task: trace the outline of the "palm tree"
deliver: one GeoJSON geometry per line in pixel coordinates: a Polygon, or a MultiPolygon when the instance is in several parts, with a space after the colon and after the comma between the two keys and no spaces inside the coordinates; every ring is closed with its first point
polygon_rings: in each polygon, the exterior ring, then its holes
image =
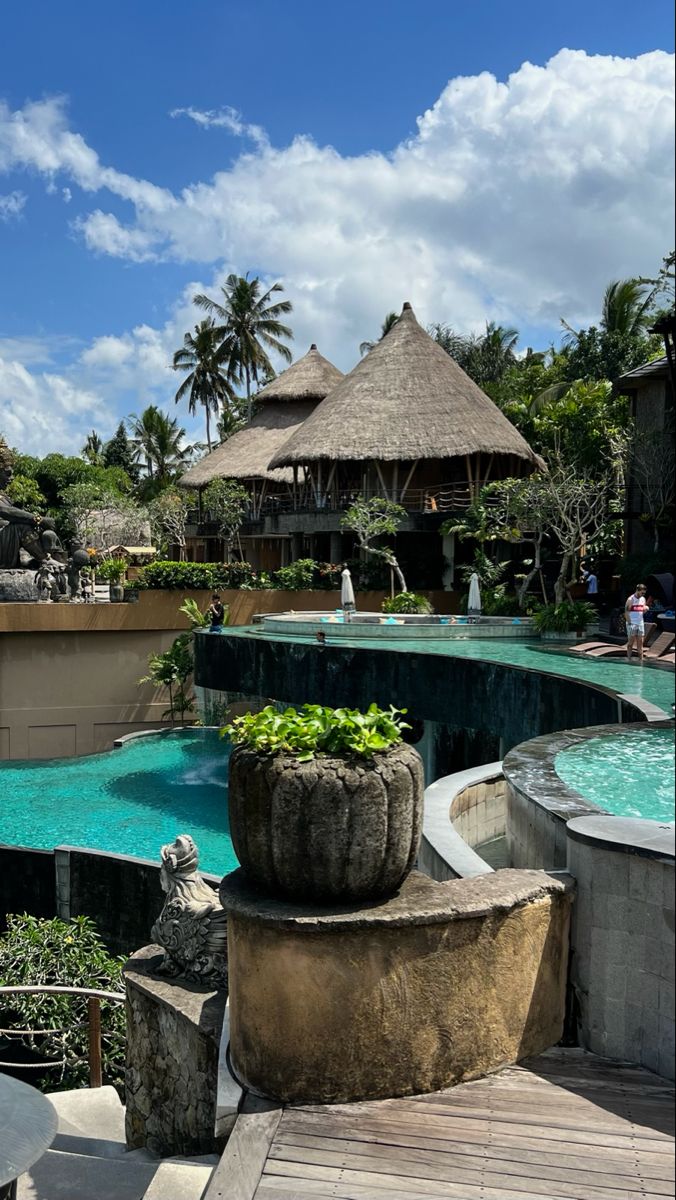
{"type": "MultiPolygon", "coordinates": [[[[382,324],[380,336],[378,340],[382,340],[392,328],[399,321],[399,314],[391,310],[386,316],[382,324]]],[[[361,357],[372,349],[377,343],[373,341],[365,341],[360,343],[359,350],[361,357]]]]}
{"type": "Polygon", "coordinates": [[[193,448],[184,442],[185,431],[174,418],[170,418],[155,406],[151,404],[138,416],[134,413],[127,419],[133,440],[140,454],[144,455],[148,480],[152,481],[152,487],[143,489],[147,495],[160,491],[179,476],[190,460],[193,448]]]}
{"type": "Polygon", "coordinates": [[[221,339],[223,356],[229,363],[228,376],[246,384],[247,420],[251,420],[252,410],[251,383],[258,383],[259,376],[273,371],[266,349],[276,351],[286,362],[291,362],[291,352],[280,339],[293,339],[292,329],[280,322],[280,317],[292,311],[291,301],[270,302],[273,294],[284,291],[282,283],[276,283],[262,294],[259,277],[249,280],[248,273],[243,278],[230,273],[221,289],[224,300],[220,303],[203,294],[195,295],[194,302],[197,306],[215,316],[219,324],[215,334],[221,339]]]}
{"type": "Polygon", "coordinates": [[[86,442],[81,451],[81,455],[91,466],[99,466],[103,465],[103,441],[96,431],[92,430],[87,436],[86,442]]]}
{"type": "Polygon", "coordinates": [[[195,326],[194,333],[185,333],[183,346],[173,354],[172,369],[190,372],[177,390],[175,397],[176,404],[187,395],[189,415],[194,416],[198,404],[204,405],[206,420],[206,429],[208,452],[212,449],[210,426],[211,411],[218,416],[221,407],[234,399],[235,393],[224,370],[225,356],[223,348],[228,342],[221,344],[215,324],[208,317],[195,326]]]}
{"type": "Polygon", "coordinates": [[[602,329],[607,333],[616,332],[628,336],[639,336],[644,334],[649,320],[648,311],[652,306],[652,292],[647,290],[645,286],[634,278],[611,282],[604,293],[601,322],[602,329]]]}

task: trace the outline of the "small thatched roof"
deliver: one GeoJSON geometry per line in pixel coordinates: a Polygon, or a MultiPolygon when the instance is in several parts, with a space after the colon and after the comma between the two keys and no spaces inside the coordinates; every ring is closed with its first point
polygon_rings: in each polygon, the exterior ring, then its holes
{"type": "Polygon", "coordinates": [[[273,381],[256,394],[256,403],[298,400],[323,400],[343,377],[343,373],[319,353],[316,344],[312,344],[306,355],[294,363],[273,381]]]}
{"type": "Polygon", "coordinates": [[[270,461],[271,469],[324,459],[348,461],[438,459],[477,454],[513,455],[537,467],[541,461],[501,411],[418,323],[410,305],[406,304],[398,321],[348,375],[344,377],[270,461]]]}
{"type": "Polygon", "coordinates": [[[181,478],[180,485],[185,488],[202,488],[217,478],[250,479],[265,479],[276,482],[292,482],[293,472],[289,469],[269,469],[269,463],[280,448],[301,426],[314,409],[316,402],[307,400],[275,404],[267,404],[253,417],[252,421],[188,470],[181,478]]]}

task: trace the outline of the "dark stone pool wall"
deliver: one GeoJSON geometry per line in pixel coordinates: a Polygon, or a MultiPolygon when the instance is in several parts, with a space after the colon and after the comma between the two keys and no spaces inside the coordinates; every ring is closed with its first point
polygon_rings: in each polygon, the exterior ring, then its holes
{"type": "Polygon", "coordinates": [[[413,716],[447,728],[435,736],[433,758],[428,764],[436,777],[498,757],[520,743],[539,735],[573,726],[607,724],[645,719],[642,711],[609,689],[533,669],[432,653],[340,646],[323,646],[266,639],[254,633],[247,636],[223,634],[217,638],[207,634],[195,637],[195,680],[200,687],[257,697],[266,696],[297,705],[305,702],[363,707],[374,701],[381,706],[407,708],[413,716]],[[469,735],[460,746],[462,731],[469,735]]]}

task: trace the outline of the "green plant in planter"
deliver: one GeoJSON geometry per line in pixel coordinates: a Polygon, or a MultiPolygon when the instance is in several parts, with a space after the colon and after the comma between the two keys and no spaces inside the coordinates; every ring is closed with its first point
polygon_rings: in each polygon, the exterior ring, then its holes
{"type": "Polygon", "coordinates": [[[375,704],[371,704],[366,713],[344,708],[334,709],[306,703],[299,711],[291,706],[281,713],[271,705],[256,713],[243,714],[221,730],[221,736],[227,736],[237,745],[246,745],[263,754],[283,752],[294,755],[299,762],[309,761],[317,754],[352,754],[367,757],[386,750],[402,741],[402,731],[411,727],[399,718],[405,711],[392,707],[387,711],[382,710],[375,704]]]}
{"type": "Polygon", "coordinates": [[[427,615],[434,611],[430,602],[425,596],[412,592],[401,592],[393,597],[384,599],[382,605],[382,612],[393,614],[399,613],[427,615]]]}
{"type": "Polygon", "coordinates": [[[593,605],[587,601],[572,601],[566,600],[559,604],[547,604],[534,614],[533,620],[535,628],[541,633],[550,632],[584,632],[587,626],[596,622],[598,618],[597,611],[593,605]]]}
{"type": "Polygon", "coordinates": [[[118,558],[112,557],[103,560],[97,569],[97,578],[103,581],[107,581],[111,583],[119,583],[126,573],[127,567],[127,561],[123,558],[118,558]]]}
{"type": "Polygon", "coordinates": [[[382,710],[374,703],[365,711],[309,705],[280,712],[270,705],[259,713],[240,716],[222,730],[235,744],[229,767],[229,828],[234,848],[245,874],[267,891],[300,900],[333,903],[389,895],[399,887],[413,866],[420,841],[424,784],[422,762],[415,748],[402,742],[403,710],[382,710]]]}

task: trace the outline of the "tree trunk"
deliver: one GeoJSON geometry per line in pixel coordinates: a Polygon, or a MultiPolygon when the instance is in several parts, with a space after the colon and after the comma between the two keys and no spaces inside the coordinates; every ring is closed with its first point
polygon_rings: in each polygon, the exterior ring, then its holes
{"type": "Polygon", "coordinates": [[[250,388],[250,374],[248,364],[245,368],[246,384],[247,408],[247,421],[250,422],[252,414],[252,408],[250,388]]]}
{"type": "Polygon", "coordinates": [[[563,556],[559,574],[556,581],[555,588],[555,601],[556,605],[560,604],[564,601],[566,592],[568,585],[567,579],[568,571],[572,556],[570,553],[566,552],[563,556]]]}
{"type": "Polygon", "coordinates": [[[541,544],[539,540],[534,543],[534,553],[533,566],[526,576],[517,590],[517,598],[519,609],[523,610],[525,606],[527,592],[531,582],[535,576],[541,572],[541,544]]]}
{"type": "Polygon", "coordinates": [[[208,402],[205,406],[206,424],[206,432],[207,438],[208,452],[211,453],[212,447],[210,432],[210,414],[208,402]]]}

